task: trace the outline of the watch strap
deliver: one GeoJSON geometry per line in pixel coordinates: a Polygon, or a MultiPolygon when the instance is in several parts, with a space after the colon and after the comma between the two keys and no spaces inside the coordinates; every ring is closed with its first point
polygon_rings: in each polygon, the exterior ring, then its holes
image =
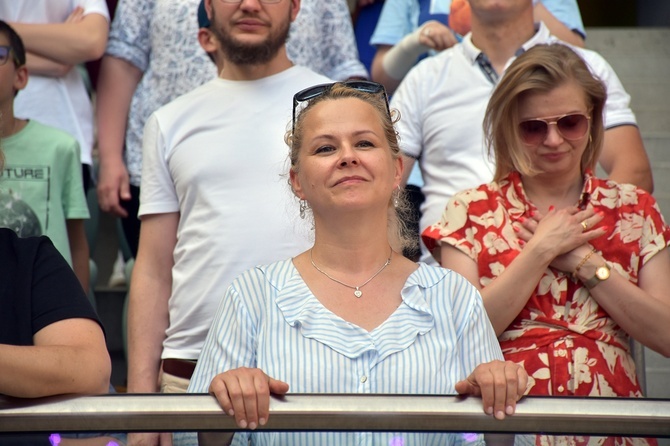
{"type": "Polygon", "coordinates": [[[587,289],[591,289],[593,288],[601,282],[609,278],[609,274],[607,274],[605,278],[603,279],[600,278],[598,273],[600,269],[605,268],[608,272],[609,273],[610,269],[609,265],[605,264],[601,266],[599,266],[596,270],[596,271],[592,277],[582,282],[587,289]]]}

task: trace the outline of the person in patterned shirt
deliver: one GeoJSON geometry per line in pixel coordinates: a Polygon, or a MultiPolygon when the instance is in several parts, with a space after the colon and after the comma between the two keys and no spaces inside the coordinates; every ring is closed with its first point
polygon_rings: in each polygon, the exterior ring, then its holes
{"type": "Polygon", "coordinates": [[[637,187],[594,177],[592,172],[603,142],[603,108],[606,98],[605,87],[576,53],[562,44],[534,46],[512,63],[489,102],[484,123],[489,148],[495,156],[496,170],[493,182],[457,194],[449,201],[440,221],[424,230],[423,241],[441,255],[441,265],[461,273],[480,289],[486,308],[500,342],[505,358],[522,365],[530,375],[530,395],[585,396],[642,396],[629,346],[630,336],[665,356],[670,356],[670,297],[666,291],[670,285],[670,257],[666,248],[670,242],[670,232],[653,197],[637,187]]]}

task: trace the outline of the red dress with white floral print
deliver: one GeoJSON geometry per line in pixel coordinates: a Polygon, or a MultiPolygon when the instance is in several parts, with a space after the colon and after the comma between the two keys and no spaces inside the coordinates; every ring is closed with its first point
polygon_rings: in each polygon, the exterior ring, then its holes
{"type": "MultiPolygon", "coordinates": [[[[529,374],[531,395],[580,396],[616,396],[633,397],[642,396],[636,375],[634,361],[630,353],[629,337],[597,303],[580,281],[573,280],[570,274],[548,267],[522,311],[499,338],[504,357],[522,365],[529,374]]],[[[523,217],[527,219],[536,208],[526,197],[519,174],[514,172],[498,183],[491,183],[459,193],[450,200],[440,222],[426,229],[421,236],[430,250],[438,243],[449,243],[477,262],[481,287],[485,287],[505,270],[520,252],[519,240],[512,224],[523,217]]],[[[608,233],[590,242],[613,269],[633,283],[637,283],[639,269],[652,257],[670,244],[670,232],[653,197],[635,186],[597,179],[587,172],[582,195],[586,204],[605,216],[598,226],[608,226],[608,233]]]]}

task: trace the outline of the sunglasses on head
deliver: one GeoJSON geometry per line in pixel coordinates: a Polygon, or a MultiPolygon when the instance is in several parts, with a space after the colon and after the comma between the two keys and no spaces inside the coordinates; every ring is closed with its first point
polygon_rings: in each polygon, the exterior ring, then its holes
{"type": "Polygon", "coordinates": [[[376,94],[383,94],[385,101],[387,111],[390,117],[390,109],[387,95],[384,86],[378,83],[369,81],[348,81],[344,82],[321,84],[313,86],[300,91],[293,96],[293,106],[292,129],[292,133],[295,133],[296,112],[298,105],[302,102],[308,101],[322,95],[330,90],[335,84],[343,84],[350,88],[367,93],[376,94]]]}
{"type": "Polygon", "coordinates": [[[557,130],[561,137],[567,140],[577,140],[583,138],[588,132],[591,117],[580,113],[574,113],[561,116],[549,118],[536,118],[523,121],[519,123],[519,128],[521,140],[527,145],[536,146],[541,144],[547,137],[549,130],[549,125],[556,125],[557,130]]]}
{"type": "Polygon", "coordinates": [[[15,56],[12,47],[7,45],[0,45],[0,66],[5,64],[11,59],[9,58],[13,58],[17,66],[18,66],[18,61],[15,56]]]}

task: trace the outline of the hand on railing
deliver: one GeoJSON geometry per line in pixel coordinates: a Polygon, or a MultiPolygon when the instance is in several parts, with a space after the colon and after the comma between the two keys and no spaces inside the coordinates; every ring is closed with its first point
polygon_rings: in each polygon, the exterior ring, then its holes
{"type": "Polygon", "coordinates": [[[514,414],[517,402],[525,393],[528,381],[528,375],[522,367],[510,361],[495,361],[481,364],[464,380],[457,383],[455,387],[457,392],[462,395],[468,395],[481,396],[485,413],[492,415],[501,420],[505,418],[505,414],[510,415],[514,414]]]}
{"type": "Polygon", "coordinates": [[[283,395],[288,392],[289,387],[287,383],[271,378],[260,369],[243,367],[222,373],[214,377],[209,389],[210,393],[214,394],[217,400],[227,414],[235,417],[236,423],[240,428],[253,430],[266,424],[269,416],[270,394],[283,395]]]}

